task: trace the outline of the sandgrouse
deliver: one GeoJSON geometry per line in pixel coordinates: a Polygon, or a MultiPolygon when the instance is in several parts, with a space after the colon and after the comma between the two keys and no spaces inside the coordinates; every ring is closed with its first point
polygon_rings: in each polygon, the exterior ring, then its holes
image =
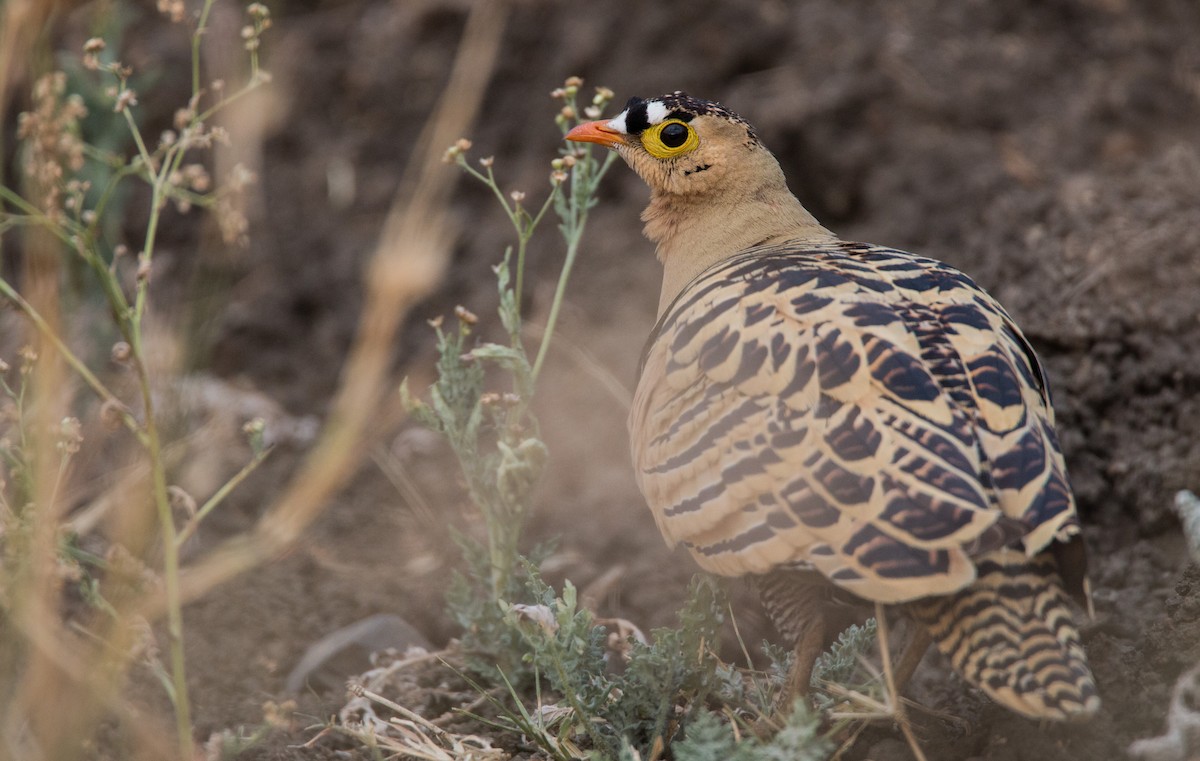
{"type": "Polygon", "coordinates": [[[566,139],[600,144],[615,150],[650,187],[652,199],[641,217],[664,269],[658,320],[645,349],[629,425],[637,480],[667,542],[684,544],[702,568],[717,574],[754,577],[769,615],[797,649],[792,685],[806,691],[813,663],[824,643],[828,605],[838,595],[899,607],[920,624],[944,654],[963,677],[1002,704],[1027,717],[1061,720],[1090,716],[1101,704],[1065,595],[1084,596],[1084,557],[1076,510],[1058,440],[1045,376],[1030,345],[1002,307],[964,274],[938,261],[885,247],[842,240],[818,223],[789,191],[779,164],[745,120],[718,104],[675,93],[651,99],[633,98],[616,118],[575,126],[566,139]]]}

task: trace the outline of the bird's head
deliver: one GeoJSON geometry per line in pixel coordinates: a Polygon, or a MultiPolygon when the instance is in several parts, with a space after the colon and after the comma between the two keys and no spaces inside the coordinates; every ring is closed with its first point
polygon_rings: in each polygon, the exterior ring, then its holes
{"type": "Polygon", "coordinates": [[[778,162],[759,140],[753,128],[739,116],[718,103],[696,99],[680,91],[650,99],[632,98],[621,113],[611,119],[580,124],[565,135],[568,140],[601,144],[615,150],[651,189],[651,202],[642,215],[645,235],[657,244],[657,254],[665,269],[659,309],[664,308],[680,290],[706,267],[750,247],[785,240],[835,238],[807,212],[789,190],[778,162]]]}
{"type": "Polygon", "coordinates": [[[631,98],[622,112],[612,119],[580,124],[566,135],[567,140],[596,143],[614,149],[656,194],[703,196],[749,183],[760,184],[765,175],[783,181],[776,161],[762,145],[751,126],[737,114],[717,103],[698,99],[677,91],[651,99],[631,98]]]}

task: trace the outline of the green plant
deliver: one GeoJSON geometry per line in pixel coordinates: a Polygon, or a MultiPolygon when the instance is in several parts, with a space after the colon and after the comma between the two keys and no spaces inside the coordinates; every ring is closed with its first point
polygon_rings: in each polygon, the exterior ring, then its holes
{"type": "Polygon", "coordinates": [[[628,641],[622,654],[608,653],[606,629],[596,625],[590,612],[578,609],[574,587],[567,582],[560,597],[534,577],[531,585],[540,602],[535,605],[507,606],[512,624],[522,632],[528,649],[526,657],[538,674],[543,674],[569,710],[569,721],[560,722],[566,735],[587,734],[594,750],[611,757],[627,744],[642,751],[669,744],[687,710],[702,703],[717,686],[718,659],[711,648],[723,619],[724,597],[711,578],[697,576],[693,581],[687,602],[679,614],[680,627],[654,630],[648,642],[628,641]],[[607,667],[607,659],[620,657],[625,662],[619,673],[607,667]]]}
{"type": "Polygon", "coordinates": [[[816,691],[818,707],[828,709],[836,702],[834,697],[824,690],[827,684],[835,684],[877,698],[882,685],[872,675],[864,674],[863,661],[866,655],[874,651],[877,643],[877,619],[871,618],[861,625],[852,625],[840,633],[828,651],[820,655],[814,663],[811,685],[816,691]]]}
{"type": "MultiPolygon", "coordinates": [[[[186,14],[182,2],[159,3],[177,22],[190,24],[192,88],[186,103],[175,112],[174,127],[150,141],[135,116],[140,97],[131,85],[133,70],[114,58],[104,40],[92,37],[84,45],[81,65],[109,95],[107,105],[128,134],[136,151],[130,156],[94,144],[79,126],[88,112],[80,95],[67,93],[67,76],[60,71],[44,75],[35,84],[32,110],[20,115],[22,191],[0,184],[0,234],[21,228],[23,268],[21,279],[0,278],[0,294],[21,312],[33,329],[36,358],[23,362],[20,388],[3,387],[13,405],[5,457],[10,482],[1,489],[5,521],[0,543],[5,573],[0,580],[0,602],[5,626],[22,635],[24,651],[37,658],[28,668],[16,657],[7,665],[31,681],[60,669],[83,681],[94,704],[113,706],[111,691],[126,660],[111,654],[133,648],[140,619],[129,614],[138,585],[112,563],[95,563],[106,574],[102,584],[85,578],[83,595],[100,613],[88,635],[97,641],[93,664],[79,658],[76,643],[54,633],[45,644],[38,639],[56,631],[55,612],[65,575],[53,570],[72,555],[69,542],[58,541],[63,531],[60,483],[81,440],[77,419],[61,416],[59,440],[46,443],[44,433],[66,387],[57,363],[63,362],[99,397],[106,420],[129,431],[140,447],[159,543],[157,576],[165,587],[168,652],[164,683],[174,708],[178,755],[192,757],[191,711],[186,682],[179,550],[197,526],[267,453],[260,445],[246,469],[181,521],[172,505],[183,494],[169,483],[169,464],[146,339],[152,272],[164,210],[172,205],[182,213],[195,206],[216,210],[228,243],[244,237],[246,223],[231,200],[250,178],[242,168],[217,190],[199,154],[229,138],[211,117],[269,81],[258,65],[258,45],[271,20],[265,5],[251,3],[243,36],[250,59],[246,84],[229,93],[216,84],[201,88],[200,40],[206,31],[213,0],[205,0],[194,19],[186,14]],[[59,271],[64,257],[76,257],[105,299],[118,340],[110,356],[134,378],[136,401],[127,404],[67,341],[58,313],[59,271]],[[144,232],[136,254],[114,236],[115,201],[132,181],[148,187],[149,205],[144,232]]],[[[124,536],[127,566],[139,568],[156,553],[142,551],[140,536],[124,536]]],[[[125,500],[135,505],[141,497],[131,493],[125,500]]],[[[79,722],[89,721],[90,714],[79,710],[79,722]]]]}
{"type": "Polygon", "coordinates": [[[797,700],[785,718],[782,726],[770,740],[763,740],[752,734],[738,738],[729,723],[710,711],[699,711],[687,727],[686,736],[673,746],[674,758],[678,761],[823,761],[829,757],[833,745],[823,736],[818,715],[811,712],[803,700],[797,700]]]}
{"type": "MultiPolygon", "coordinates": [[[[478,317],[460,306],[456,311],[457,325],[444,331],[440,321],[433,321],[438,340],[438,379],[429,390],[429,403],[415,401],[404,384],[401,389],[406,405],[419,421],[445,435],[458,458],[471,498],[484,517],[491,599],[503,599],[510,594],[509,576],[517,565],[519,539],[547,454],[530,407],[538,378],[553,337],[557,319],[599,183],[613,162],[613,155],[597,156],[589,146],[560,148],[560,156],[551,162],[550,193],[534,213],[524,205],[525,193],[516,190],[506,195],[497,183],[492,157],[481,158],[478,170],[466,160],[470,142],[462,139],[448,150],[445,158],[491,189],[511,223],[517,238],[515,251],[509,246],[495,271],[500,295],[499,316],[508,338],[507,344],[489,342],[467,346],[478,317]],[[531,362],[523,334],[522,304],[528,243],[550,208],[555,210],[566,251],[541,343],[531,362]],[[508,378],[511,391],[485,392],[486,366],[497,368],[508,378]]],[[[572,79],[552,95],[564,102],[557,120],[563,134],[579,120],[578,93],[581,82],[572,79]]],[[[599,88],[587,110],[598,115],[613,95],[607,88],[599,88]]]]}

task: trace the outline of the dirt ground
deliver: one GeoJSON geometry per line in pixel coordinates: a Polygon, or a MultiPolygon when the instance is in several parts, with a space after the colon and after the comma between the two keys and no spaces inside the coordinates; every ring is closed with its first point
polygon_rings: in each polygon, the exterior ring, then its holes
{"type": "MultiPolygon", "coordinates": [[[[680,89],[727,104],[753,123],[811,212],[845,238],[883,243],[939,258],[966,271],[1006,305],[1046,363],[1090,553],[1097,617],[1082,632],[1105,704],[1099,718],[1083,726],[1043,726],[1009,714],[968,689],[931,654],[912,688],[915,698],[966,723],[924,721],[919,730],[930,759],[1121,759],[1131,740],[1161,733],[1172,686],[1183,670],[1200,661],[1200,580],[1169,507],[1177,490],[1200,488],[1200,6],[1193,1],[1063,0],[990,3],[983,0],[759,1],[595,4],[535,1],[514,4],[497,69],[472,138],[476,155],[494,155],[503,184],[540,198],[557,138],[549,92],[574,73],[625,98],[680,89]]],[[[227,383],[261,392],[298,417],[324,415],[362,303],[361,273],[419,131],[443,87],[469,5],[468,1],[309,0],[278,4],[265,55],[277,95],[262,125],[260,183],[247,250],[236,257],[195,257],[192,232],[184,223],[165,254],[182,301],[218,316],[197,323],[205,350],[193,361],[227,383]]],[[[284,700],[284,679],[309,645],[330,631],[375,613],[397,613],[436,646],[457,635],[441,600],[449,573],[459,562],[448,527],[470,528],[470,509],[447,451],[436,437],[406,425],[382,442],[412,475],[425,504],[414,504],[370,461],[294,551],[187,608],[185,617],[197,736],[261,721],[264,700],[284,700]]],[[[630,389],[643,338],[654,322],[659,269],[637,219],[647,191],[620,165],[605,182],[564,312],[562,341],[589,353],[553,352],[539,392],[539,414],[551,455],[528,542],[560,537],[549,576],[599,593],[599,613],[627,618],[644,628],[672,624],[693,568],[685,554],[667,552],[631,478],[622,401],[606,389],[604,374],[630,389]]],[[[396,351],[396,368],[427,379],[433,354],[428,320],[461,303],[490,320],[496,301],[491,268],[512,236],[486,190],[463,182],[454,202],[461,224],[452,269],[438,294],[415,311],[396,351]]],[[[199,534],[200,548],[250,526],[303,453],[297,446],[273,458],[199,534]]],[[[338,745],[298,749],[343,702],[340,692],[301,695],[293,732],[276,732],[247,759],[333,758],[338,745]]],[[[559,264],[549,235],[532,252],[536,281],[529,307],[535,321],[544,319],[559,264]]],[[[899,759],[895,733],[883,727],[859,743],[849,758],[899,759]]],[[[749,642],[770,634],[747,589],[738,620],[749,642]]],[[[224,473],[237,458],[217,459],[209,467],[224,473]]]]}

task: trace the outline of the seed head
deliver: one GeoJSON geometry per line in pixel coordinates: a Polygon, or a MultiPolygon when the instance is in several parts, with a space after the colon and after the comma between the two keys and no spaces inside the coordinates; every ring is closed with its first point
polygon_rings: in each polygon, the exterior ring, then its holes
{"type": "Polygon", "coordinates": [[[242,431],[247,435],[261,435],[265,430],[265,420],[259,416],[246,422],[243,426],[242,431]]]}
{"type": "Polygon", "coordinates": [[[190,187],[194,191],[198,193],[203,193],[207,192],[211,185],[211,181],[206,169],[202,164],[196,163],[191,163],[182,167],[181,175],[183,183],[190,187]]]}
{"type": "Polygon", "coordinates": [[[72,455],[78,452],[83,439],[80,420],[74,417],[66,417],[60,422],[59,433],[59,439],[56,443],[56,448],[65,455],[72,455]]]}
{"type": "Polygon", "coordinates": [[[469,325],[475,325],[478,321],[478,317],[473,313],[463,306],[460,305],[455,307],[455,316],[463,323],[469,325]]]}
{"type": "Polygon", "coordinates": [[[471,141],[465,138],[459,138],[451,147],[447,149],[443,157],[443,161],[447,163],[453,163],[460,156],[468,151],[472,145],[471,141]]]}
{"type": "Polygon", "coordinates": [[[88,40],[83,47],[84,53],[82,60],[82,64],[86,69],[94,71],[100,69],[99,53],[105,49],[105,43],[101,38],[93,37],[88,40]]]}
{"type": "Polygon", "coordinates": [[[18,355],[21,359],[21,365],[20,369],[22,374],[28,374],[32,369],[38,358],[38,354],[36,350],[32,345],[26,344],[21,347],[18,351],[18,355]]]}
{"type": "Polygon", "coordinates": [[[239,162],[231,170],[224,186],[232,192],[237,192],[243,190],[258,179],[255,173],[239,162]]]}
{"type": "Polygon", "coordinates": [[[122,113],[126,108],[137,105],[138,101],[135,91],[127,88],[120,91],[116,98],[116,102],[113,109],[115,113],[122,113]]]}

